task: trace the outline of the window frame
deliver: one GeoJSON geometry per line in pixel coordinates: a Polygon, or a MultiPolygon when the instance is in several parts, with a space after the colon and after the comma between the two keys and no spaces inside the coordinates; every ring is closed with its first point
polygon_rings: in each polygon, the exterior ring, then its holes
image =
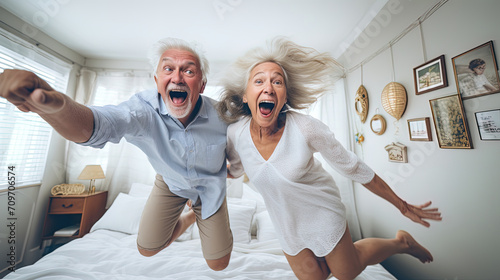
{"type": "MultiPolygon", "coordinates": [[[[53,128],[38,115],[32,112],[26,113],[22,112],[4,98],[0,98],[0,173],[5,175],[0,176],[0,193],[6,190],[13,185],[17,188],[41,184],[45,170],[53,128]],[[13,174],[14,180],[9,180],[13,174]],[[10,167],[15,166],[14,171],[10,167]]],[[[72,68],[72,64],[64,61],[39,49],[35,46],[15,36],[0,28],[0,74],[6,69],[21,69],[33,72],[46,81],[57,91],[66,92],[72,68]]]]}

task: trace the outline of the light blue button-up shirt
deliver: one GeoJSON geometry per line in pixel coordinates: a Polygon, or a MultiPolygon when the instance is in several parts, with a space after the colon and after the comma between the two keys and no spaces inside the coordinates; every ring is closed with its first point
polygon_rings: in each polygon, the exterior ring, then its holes
{"type": "Polygon", "coordinates": [[[109,105],[101,107],[91,106],[94,117],[94,130],[90,140],[82,145],[100,148],[104,147],[107,142],[118,143],[122,137],[142,150],[147,156],[155,171],[163,177],[171,192],[196,202],[199,196],[202,203],[202,218],[206,219],[217,211],[225,198],[226,190],[226,179],[227,175],[225,150],[226,146],[226,134],[227,124],[219,118],[214,106],[216,101],[200,94],[201,107],[197,115],[191,123],[185,128],[180,121],[170,115],[159,93],[153,89],[136,94],[127,101],[115,106],[109,105]]]}

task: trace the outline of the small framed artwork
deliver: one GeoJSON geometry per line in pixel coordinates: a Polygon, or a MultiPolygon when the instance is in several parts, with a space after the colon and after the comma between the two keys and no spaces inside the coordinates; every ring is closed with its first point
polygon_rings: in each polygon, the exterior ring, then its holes
{"type": "Polygon", "coordinates": [[[500,140],[500,109],[493,110],[485,111],[475,113],[476,120],[481,141],[482,140],[500,140]]]}
{"type": "Polygon", "coordinates": [[[500,92],[500,81],[498,71],[498,66],[495,58],[495,54],[492,41],[490,41],[466,52],[452,58],[455,78],[457,89],[463,99],[467,99],[500,92]]]}
{"type": "Polygon", "coordinates": [[[435,99],[429,100],[434,124],[439,145],[440,148],[447,149],[473,149],[466,117],[464,111],[462,101],[458,93],[454,95],[448,96],[435,99]]]}
{"type": "Polygon", "coordinates": [[[410,119],[406,122],[408,122],[408,126],[410,139],[412,141],[432,141],[432,134],[430,128],[430,118],[426,117],[422,118],[410,119]]]}
{"type": "Polygon", "coordinates": [[[445,65],[444,55],[440,56],[414,68],[413,70],[414,76],[415,92],[417,95],[425,93],[442,88],[446,87],[448,86],[447,75],[445,65]]]}

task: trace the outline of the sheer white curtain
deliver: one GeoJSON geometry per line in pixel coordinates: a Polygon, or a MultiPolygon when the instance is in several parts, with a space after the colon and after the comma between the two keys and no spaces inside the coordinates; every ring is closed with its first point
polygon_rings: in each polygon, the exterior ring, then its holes
{"type": "MultiPolygon", "coordinates": [[[[119,144],[109,143],[102,149],[86,147],[73,143],[68,143],[66,176],[69,182],[88,185],[90,181],[82,181],[77,179],[84,167],[90,164],[100,164],[105,172],[106,179],[96,180],[96,190],[108,190],[108,201],[112,201],[121,192],[127,192],[132,183],[136,182],[153,185],[155,173],[147,158],[141,150],[122,139],[119,144]]],[[[127,100],[134,94],[143,90],[155,88],[154,78],[148,73],[140,72],[96,72],[86,69],[82,69],[77,90],[76,100],[87,105],[94,105],[101,106],[111,104],[115,105],[127,100]]]]}
{"type": "MultiPolygon", "coordinates": [[[[348,150],[352,150],[352,140],[349,122],[350,124],[348,105],[346,101],[346,94],[343,79],[336,81],[334,90],[322,96],[309,110],[309,114],[319,119],[323,122],[328,125],[330,129],[334,132],[337,140],[348,150]]],[[[318,154],[318,159],[322,162],[323,166],[334,178],[340,190],[342,201],[346,206],[350,232],[354,240],[361,239],[361,233],[355,205],[354,194],[353,189],[354,185],[352,181],[341,175],[332,168],[318,154]]]]}

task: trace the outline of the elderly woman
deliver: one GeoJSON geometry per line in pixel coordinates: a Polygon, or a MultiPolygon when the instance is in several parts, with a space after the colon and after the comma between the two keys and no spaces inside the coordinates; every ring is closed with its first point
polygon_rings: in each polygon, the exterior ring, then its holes
{"type": "Polygon", "coordinates": [[[318,151],[332,166],[346,176],[362,184],[372,192],[393,204],[404,215],[414,221],[428,227],[429,223],[423,219],[442,220],[437,208],[429,208],[430,202],[420,206],[410,205],[398,197],[385,182],[351,152],[344,149],[325,124],[310,116],[291,110],[306,108],[334,82],[337,64],[329,55],[319,53],[313,49],[300,46],[284,39],[276,39],[266,48],[252,50],[236,62],[223,83],[222,100],[218,106],[219,114],[229,123],[227,149],[229,164],[229,176],[238,177],[245,173],[262,194],[279,237],[282,248],[292,269],[299,279],[325,279],[331,274],[340,279],[353,279],[368,265],[379,263],[390,256],[399,253],[407,253],[425,263],[433,260],[432,255],[405,231],[398,231],[394,239],[367,238],[353,243],[348,228],[345,208],[341,201],[339,191],[332,177],[312,155],[318,151]]]}

